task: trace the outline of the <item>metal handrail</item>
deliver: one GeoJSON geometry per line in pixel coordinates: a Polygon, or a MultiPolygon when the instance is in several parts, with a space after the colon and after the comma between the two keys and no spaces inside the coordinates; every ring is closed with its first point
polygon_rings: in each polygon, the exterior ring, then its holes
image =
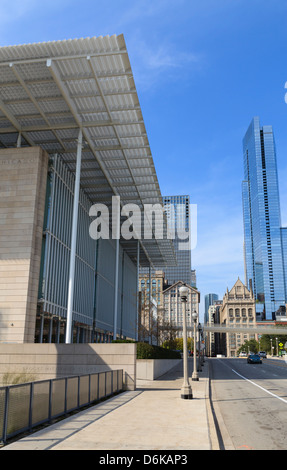
{"type": "Polygon", "coordinates": [[[35,427],[51,421],[59,417],[88,406],[123,390],[123,369],[118,370],[112,370],[90,374],[63,377],[0,387],[0,442],[5,445],[8,439],[16,435],[27,431],[31,431],[35,427]],[[38,394],[36,388],[40,389],[38,394]]]}

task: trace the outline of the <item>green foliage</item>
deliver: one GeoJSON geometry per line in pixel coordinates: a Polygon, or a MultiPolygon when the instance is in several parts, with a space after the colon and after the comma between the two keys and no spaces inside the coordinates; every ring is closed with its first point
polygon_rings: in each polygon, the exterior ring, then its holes
{"type": "Polygon", "coordinates": [[[119,339],[115,340],[112,340],[112,343],[134,343],[137,341],[133,340],[119,339]]]}
{"type": "Polygon", "coordinates": [[[178,359],[182,358],[180,352],[171,350],[172,349],[167,349],[162,347],[148,344],[146,343],[140,342],[138,343],[137,344],[137,359],[178,359]]]}
{"type": "MultiPolygon", "coordinates": [[[[279,343],[283,343],[284,346],[287,341],[287,335],[262,335],[260,339],[260,350],[263,351],[263,350],[269,353],[270,354],[272,354],[271,347],[271,339],[272,341],[272,346],[274,347],[273,352],[274,355],[277,354],[276,345],[276,337],[278,338],[278,345],[280,344],[279,343]]],[[[285,350],[285,349],[283,346],[283,350],[285,350]]],[[[281,350],[278,347],[279,351],[281,350]]]]}
{"type": "MultiPolygon", "coordinates": [[[[183,338],[176,338],[172,340],[168,340],[163,343],[163,348],[174,350],[178,350],[183,351],[183,338]]],[[[187,349],[189,350],[193,350],[193,339],[191,338],[187,338],[187,349]]]]}
{"type": "Polygon", "coordinates": [[[237,350],[237,354],[240,354],[240,352],[244,352],[249,353],[247,352],[257,353],[259,350],[259,346],[258,342],[254,339],[248,340],[250,341],[245,340],[244,344],[237,350]]]}
{"type": "Polygon", "coordinates": [[[244,352],[248,353],[248,351],[255,353],[259,351],[264,351],[269,354],[277,355],[277,344],[283,343],[283,348],[278,348],[278,353],[285,350],[285,344],[287,341],[287,335],[281,334],[283,335],[271,335],[263,334],[260,338],[260,343],[254,339],[249,341],[245,341],[245,343],[237,350],[237,354],[244,352]],[[271,344],[272,342],[273,352],[271,349],[271,344]],[[277,342],[275,341],[277,336],[277,342]]]}

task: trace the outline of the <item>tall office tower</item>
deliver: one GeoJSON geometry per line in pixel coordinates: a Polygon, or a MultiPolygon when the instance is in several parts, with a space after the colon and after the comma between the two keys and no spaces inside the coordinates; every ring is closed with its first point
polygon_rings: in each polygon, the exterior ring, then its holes
{"type": "Polygon", "coordinates": [[[196,270],[192,269],[191,272],[191,285],[192,287],[196,287],[197,285],[197,283],[196,270]]]}
{"type": "Polygon", "coordinates": [[[177,266],[165,268],[165,278],[169,284],[173,284],[178,281],[182,281],[190,286],[192,282],[191,267],[191,259],[190,236],[184,240],[185,233],[190,233],[190,200],[188,195],[175,195],[173,196],[163,196],[163,202],[169,228],[174,233],[174,245],[177,262],[177,266]]]}
{"type": "Polygon", "coordinates": [[[205,295],[205,308],[204,319],[204,323],[206,323],[208,322],[209,314],[209,307],[213,305],[214,301],[217,301],[218,299],[218,295],[213,293],[210,293],[205,295]]]}
{"type": "Polygon", "coordinates": [[[275,313],[281,306],[285,306],[286,294],[285,290],[284,259],[286,259],[284,248],[286,244],[285,230],[281,228],[281,220],[277,169],[275,145],[272,126],[260,126],[259,118],[255,117],[252,121],[243,140],[244,166],[244,180],[242,185],[244,231],[244,246],[245,280],[246,286],[252,281],[252,287],[256,301],[256,310],[257,314],[261,313],[261,318],[269,320],[275,318],[275,313]]]}

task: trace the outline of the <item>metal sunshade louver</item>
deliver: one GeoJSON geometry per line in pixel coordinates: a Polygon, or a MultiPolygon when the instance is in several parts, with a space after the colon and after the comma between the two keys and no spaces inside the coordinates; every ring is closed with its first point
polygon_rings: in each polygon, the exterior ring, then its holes
{"type": "MultiPolygon", "coordinates": [[[[162,198],[156,174],[125,43],[123,35],[109,36],[11,46],[0,48],[0,138],[1,148],[17,146],[17,136],[20,132],[22,145],[40,145],[49,153],[61,153],[71,171],[75,170],[76,141],[77,129],[82,127],[84,145],[82,163],[82,184],[91,201],[109,203],[112,195],[118,195],[125,201],[131,201],[141,207],[146,203],[162,204],[162,198]],[[99,176],[104,179],[98,191],[94,183],[99,176]]],[[[141,240],[143,255],[140,263],[147,266],[150,262],[157,266],[176,265],[173,243],[166,236],[166,226],[164,240],[141,240]]],[[[130,241],[126,245],[132,256],[134,249],[130,241]]]]}

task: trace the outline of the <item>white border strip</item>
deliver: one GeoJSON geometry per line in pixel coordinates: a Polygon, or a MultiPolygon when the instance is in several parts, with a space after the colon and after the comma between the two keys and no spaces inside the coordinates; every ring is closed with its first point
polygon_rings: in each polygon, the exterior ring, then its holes
{"type": "Polygon", "coordinates": [[[274,394],[257,384],[243,376],[237,372],[233,369],[232,370],[233,372],[245,380],[259,388],[272,396],[276,398],[277,398],[285,403],[287,403],[287,400],[284,399],[274,394]]]}

